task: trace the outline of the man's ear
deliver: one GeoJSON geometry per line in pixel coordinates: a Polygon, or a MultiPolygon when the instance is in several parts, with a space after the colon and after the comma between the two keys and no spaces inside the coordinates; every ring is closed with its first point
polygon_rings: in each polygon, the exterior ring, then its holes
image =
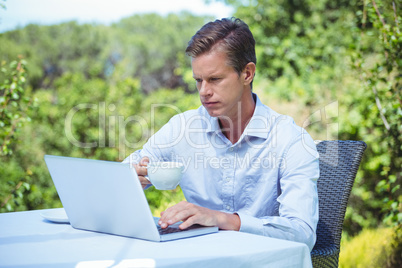
{"type": "Polygon", "coordinates": [[[249,62],[245,67],[242,72],[244,79],[244,84],[246,85],[251,84],[254,78],[256,69],[256,65],[252,62],[249,62]]]}

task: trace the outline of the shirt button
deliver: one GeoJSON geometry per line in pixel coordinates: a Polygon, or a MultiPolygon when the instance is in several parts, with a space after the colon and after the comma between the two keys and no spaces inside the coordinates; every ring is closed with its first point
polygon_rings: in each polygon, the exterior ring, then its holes
{"type": "Polygon", "coordinates": [[[228,205],[227,207],[226,205],[226,209],[229,210],[232,208],[228,205]]]}
{"type": "Polygon", "coordinates": [[[228,177],[227,176],[225,181],[227,182],[230,182],[230,178],[228,177]]]}
{"type": "Polygon", "coordinates": [[[228,149],[230,150],[228,151],[233,152],[234,148],[232,147],[228,149]]]}

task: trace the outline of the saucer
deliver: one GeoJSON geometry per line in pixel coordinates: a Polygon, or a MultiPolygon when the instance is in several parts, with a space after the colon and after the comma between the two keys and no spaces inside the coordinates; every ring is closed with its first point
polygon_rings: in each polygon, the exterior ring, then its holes
{"type": "Polygon", "coordinates": [[[59,209],[54,209],[42,212],[40,215],[45,219],[52,222],[59,223],[69,223],[69,220],[63,207],[59,209]]]}

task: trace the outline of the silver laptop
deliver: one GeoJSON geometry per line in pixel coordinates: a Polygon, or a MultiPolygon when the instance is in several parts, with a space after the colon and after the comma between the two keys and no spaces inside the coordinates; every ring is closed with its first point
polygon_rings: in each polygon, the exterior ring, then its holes
{"type": "Polygon", "coordinates": [[[59,196],[72,227],[79,229],[130,237],[153,241],[166,241],[207,234],[219,231],[217,227],[193,226],[183,231],[178,228],[179,223],[172,225],[165,229],[161,229],[157,224],[158,218],[153,217],[137,175],[135,169],[125,163],[56,156],[46,155],[45,160],[59,196]]]}

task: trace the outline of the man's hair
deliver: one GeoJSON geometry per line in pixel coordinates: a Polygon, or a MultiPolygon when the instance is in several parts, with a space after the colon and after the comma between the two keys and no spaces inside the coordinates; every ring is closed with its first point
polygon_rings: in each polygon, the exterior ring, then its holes
{"type": "Polygon", "coordinates": [[[190,40],[186,49],[186,54],[194,58],[211,50],[213,46],[219,43],[220,48],[225,52],[228,58],[227,64],[235,69],[235,70],[239,75],[250,61],[256,64],[255,45],[255,41],[251,32],[249,29],[248,25],[238,18],[231,18],[226,18],[205,24],[190,40]]]}

